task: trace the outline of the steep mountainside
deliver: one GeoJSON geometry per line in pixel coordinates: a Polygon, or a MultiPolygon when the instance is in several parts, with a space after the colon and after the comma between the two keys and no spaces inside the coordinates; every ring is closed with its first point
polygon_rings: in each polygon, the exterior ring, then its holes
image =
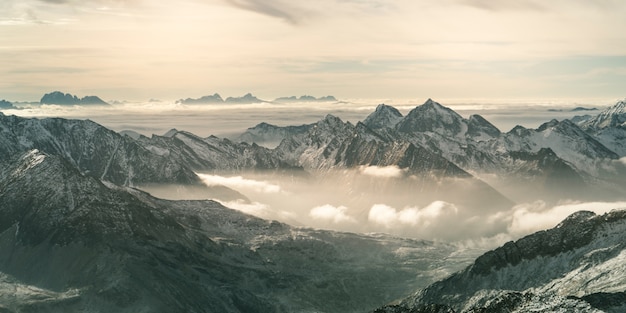
{"type": "Polygon", "coordinates": [[[616,102],[616,104],[604,110],[597,116],[579,120],[578,124],[583,129],[595,137],[601,143],[616,153],[621,157],[626,157],[626,100],[616,102]]]}
{"type": "Polygon", "coordinates": [[[46,153],[61,156],[83,172],[91,176],[118,184],[131,186],[146,183],[168,183],[195,184],[200,181],[190,168],[167,157],[146,149],[128,136],[122,136],[100,125],[88,120],[71,120],[56,118],[36,119],[2,115],[0,112],[0,157],[6,159],[32,149],[37,149],[46,153]]]}
{"type": "Polygon", "coordinates": [[[463,258],[451,263],[450,258],[457,250],[449,245],[377,235],[363,236],[353,234],[295,228],[276,222],[265,221],[224,207],[213,201],[169,201],[157,199],[137,190],[105,184],[95,178],[83,175],[69,162],[58,156],[32,150],[0,163],[0,311],[5,312],[60,312],[77,311],[102,312],[362,312],[407,294],[408,290],[422,287],[465,264],[463,258]]]}
{"type": "Polygon", "coordinates": [[[468,268],[430,286],[404,301],[401,305],[382,308],[375,312],[557,312],[623,312],[626,308],[626,262],[626,210],[618,210],[600,216],[584,211],[573,214],[554,228],[533,234],[482,255],[468,268]]]}
{"type": "Polygon", "coordinates": [[[288,137],[302,134],[308,131],[314,124],[310,124],[297,126],[289,126],[281,127],[266,123],[261,123],[253,127],[249,128],[243,133],[233,140],[240,142],[245,142],[251,144],[255,143],[269,148],[273,148],[279,145],[282,140],[288,137]]]}
{"type": "Polygon", "coordinates": [[[277,169],[296,169],[292,165],[275,156],[271,150],[254,144],[235,143],[227,139],[221,139],[213,136],[206,138],[201,138],[188,132],[172,130],[165,136],[158,136],[154,135],[150,138],[142,137],[138,138],[138,144],[148,150],[166,157],[197,171],[209,171],[213,170],[236,171],[248,169],[264,170],[277,169]]]}

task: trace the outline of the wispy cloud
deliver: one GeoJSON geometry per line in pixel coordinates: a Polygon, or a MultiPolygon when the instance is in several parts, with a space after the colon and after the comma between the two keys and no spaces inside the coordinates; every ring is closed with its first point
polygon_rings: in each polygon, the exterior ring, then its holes
{"type": "Polygon", "coordinates": [[[499,213],[487,218],[487,221],[494,222],[504,222],[508,224],[508,234],[515,238],[522,236],[541,230],[551,228],[555,226],[573,213],[580,211],[591,211],[597,214],[603,214],[615,209],[622,209],[626,208],[626,202],[580,202],[570,203],[553,206],[548,206],[542,201],[522,204],[514,207],[509,211],[499,213]]]}
{"type": "Polygon", "coordinates": [[[458,2],[462,4],[481,9],[492,11],[515,10],[545,10],[545,7],[540,3],[536,1],[528,0],[501,0],[497,1],[485,0],[459,0],[458,2]]]}
{"type": "Polygon", "coordinates": [[[229,187],[235,189],[246,189],[251,190],[255,192],[262,193],[277,193],[281,192],[281,186],[265,181],[260,181],[249,179],[243,178],[242,176],[226,177],[215,175],[201,174],[197,174],[207,186],[224,186],[229,187]]]}
{"type": "Polygon", "coordinates": [[[303,9],[294,7],[287,5],[281,1],[269,1],[247,0],[224,0],[229,4],[237,8],[251,11],[270,16],[279,18],[293,24],[297,24],[301,17],[303,9]]]}

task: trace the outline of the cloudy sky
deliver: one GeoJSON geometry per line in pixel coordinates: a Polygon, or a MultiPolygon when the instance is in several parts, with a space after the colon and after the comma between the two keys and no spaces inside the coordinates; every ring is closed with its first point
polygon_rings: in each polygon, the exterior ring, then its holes
{"type": "Polygon", "coordinates": [[[0,7],[0,98],[18,101],[38,100],[45,92],[59,90],[79,95],[97,95],[105,99],[132,100],[194,98],[217,92],[224,96],[240,96],[249,91],[266,100],[281,96],[309,94],[317,96],[333,95],[339,98],[569,98],[626,97],[626,0],[437,0],[189,0],[167,1],[145,0],[1,0],[0,7]]]}

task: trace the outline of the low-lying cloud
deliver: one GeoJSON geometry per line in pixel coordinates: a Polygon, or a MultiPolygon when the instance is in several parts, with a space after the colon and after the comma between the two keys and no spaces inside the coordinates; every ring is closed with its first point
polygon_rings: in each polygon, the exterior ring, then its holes
{"type": "Polygon", "coordinates": [[[400,178],[405,174],[405,170],[400,168],[395,165],[390,166],[362,166],[358,169],[362,174],[370,176],[388,178],[400,178]]]}
{"type": "Polygon", "coordinates": [[[312,218],[316,219],[321,220],[332,222],[336,224],[343,223],[357,223],[356,219],[348,215],[347,212],[348,208],[344,206],[340,206],[336,207],[329,204],[324,205],[312,208],[309,214],[312,218]]]}
{"type": "Polygon", "coordinates": [[[265,181],[260,181],[249,179],[243,178],[242,176],[226,177],[216,175],[202,174],[197,174],[207,186],[225,186],[236,190],[241,189],[246,189],[251,190],[258,193],[281,193],[281,186],[265,181]]]}
{"type": "Polygon", "coordinates": [[[234,201],[221,201],[222,205],[227,207],[233,209],[252,215],[264,218],[268,218],[272,215],[269,206],[266,204],[255,202],[249,203],[242,200],[238,200],[234,201]]]}
{"type": "Polygon", "coordinates": [[[530,204],[526,204],[515,206],[510,214],[505,218],[509,220],[508,231],[512,236],[520,236],[532,233],[537,231],[554,227],[570,215],[576,212],[584,210],[593,212],[597,214],[603,214],[615,209],[626,208],[626,202],[597,202],[571,203],[559,205],[552,207],[546,207],[545,203],[540,201],[530,204]]]}
{"type": "Polygon", "coordinates": [[[458,214],[458,209],[455,205],[441,201],[436,201],[421,209],[414,207],[407,207],[399,211],[394,208],[384,204],[376,204],[371,207],[368,216],[368,220],[374,223],[383,225],[388,228],[391,228],[398,224],[414,226],[428,227],[440,218],[444,219],[458,214]]]}

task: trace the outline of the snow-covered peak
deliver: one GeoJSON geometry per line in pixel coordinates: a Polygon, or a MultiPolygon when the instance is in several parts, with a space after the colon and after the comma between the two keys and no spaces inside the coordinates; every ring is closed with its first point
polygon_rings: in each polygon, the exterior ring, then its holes
{"type": "Polygon", "coordinates": [[[601,129],[611,127],[617,127],[626,125],[626,99],[619,101],[614,105],[604,110],[598,115],[583,124],[583,128],[588,128],[601,129]]]}
{"type": "Polygon", "coordinates": [[[622,312],[626,305],[623,291],[626,284],[624,260],[626,253],[625,247],[626,210],[615,210],[601,216],[585,211],[574,213],[554,228],[532,234],[514,242],[510,242],[477,258],[474,264],[462,271],[432,285],[404,301],[402,305],[393,307],[392,311],[381,310],[380,312],[512,312],[606,312],[622,312]],[[595,297],[603,297],[603,310],[598,310],[597,302],[591,301],[595,297]],[[428,310],[428,306],[434,303],[442,304],[442,310],[428,310]],[[614,301],[605,301],[614,297],[614,301]]]}
{"type": "Polygon", "coordinates": [[[362,123],[372,129],[392,128],[404,117],[395,107],[383,104],[379,104],[374,112],[367,117],[362,123]]]}
{"type": "Polygon", "coordinates": [[[445,136],[454,137],[465,134],[467,126],[463,118],[457,113],[451,109],[445,107],[429,98],[424,104],[413,109],[397,124],[397,130],[402,133],[429,132],[437,133],[445,136]]]}
{"type": "Polygon", "coordinates": [[[497,137],[501,134],[500,130],[495,126],[481,116],[476,114],[477,115],[471,115],[467,121],[468,127],[467,135],[473,138],[478,141],[484,140],[497,137]]]}
{"type": "Polygon", "coordinates": [[[342,128],[349,123],[344,123],[340,118],[335,116],[331,114],[329,114],[325,116],[325,118],[319,121],[315,124],[318,128],[329,128],[333,129],[342,128]]]}

